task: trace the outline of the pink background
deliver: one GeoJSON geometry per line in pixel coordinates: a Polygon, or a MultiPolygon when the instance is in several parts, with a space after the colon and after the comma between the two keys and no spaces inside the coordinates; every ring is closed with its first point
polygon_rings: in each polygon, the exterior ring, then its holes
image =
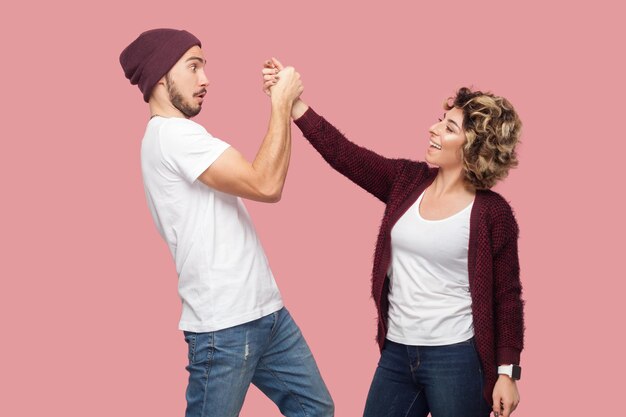
{"type": "MultiPolygon", "coordinates": [[[[204,111],[195,119],[252,159],[266,129],[270,103],[260,90],[260,64],[272,54],[301,71],[305,85],[304,98],[356,142],[388,155],[422,159],[427,145],[427,128],[442,112],[440,103],[460,86],[470,85],[506,96],[515,104],[525,124],[520,167],[497,189],[513,204],[521,228],[520,253],[526,304],[527,347],[522,356],[521,404],[515,416],[620,414],[623,385],[624,250],[623,155],[626,150],[624,129],[624,24],[615,2],[554,2],[450,1],[427,5],[390,1],[370,6],[361,1],[185,2],[135,1],[101,3],[60,1],[37,4],[31,1],[3,11],[2,22],[2,215],[0,407],[1,416],[183,416],[186,348],[177,326],[180,311],[174,264],[151,219],[144,198],[139,165],[139,146],[149,113],[136,87],[128,84],[117,61],[120,51],[142,31],[156,27],[186,28],[203,40],[211,84],[204,111]]],[[[369,275],[382,204],[327,167],[295,128],[292,166],[282,201],[277,205],[248,204],[286,302],[307,337],[336,404],[337,416],[360,416],[378,356],[369,275]]],[[[276,407],[251,387],[242,416],[278,416],[276,407]]]]}

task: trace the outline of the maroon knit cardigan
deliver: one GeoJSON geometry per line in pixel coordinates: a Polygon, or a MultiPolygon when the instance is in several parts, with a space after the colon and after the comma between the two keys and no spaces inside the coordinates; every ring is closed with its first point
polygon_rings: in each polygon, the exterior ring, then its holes
{"type": "MultiPolygon", "coordinates": [[[[484,395],[488,403],[492,404],[492,393],[497,377],[497,364],[519,364],[523,341],[524,326],[517,244],[518,227],[510,206],[499,194],[489,190],[477,190],[471,214],[468,259],[468,268],[475,342],[485,376],[484,395]]],[[[378,330],[376,339],[382,352],[387,331],[389,281],[387,273],[391,257],[391,230],[394,225],[436,177],[437,169],[428,167],[426,163],[400,159],[388,159],[349,141],[333,126],[310,108],[295,122],[306,138],[331,166],[386,204],[376,246],[372,276],[372,295],[378,311],[378,330]]]]}

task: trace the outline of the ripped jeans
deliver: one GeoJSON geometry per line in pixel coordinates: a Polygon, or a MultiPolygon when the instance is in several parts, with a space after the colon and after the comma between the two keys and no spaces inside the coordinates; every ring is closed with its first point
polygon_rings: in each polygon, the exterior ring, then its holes
{"type": "Polygon", "coordinates": [[[334,415],[334,405],[310,350],[299,329],[287,310],[284,308],[260,319],[222,330],[204,333],[184,332],[189,354],[189,379],[186,395],[187,402],[186,417],[235,417],[239,415],[250,383],[256,386],[277,405],[284,416],[318,416],[329,417],[334,415]]]}

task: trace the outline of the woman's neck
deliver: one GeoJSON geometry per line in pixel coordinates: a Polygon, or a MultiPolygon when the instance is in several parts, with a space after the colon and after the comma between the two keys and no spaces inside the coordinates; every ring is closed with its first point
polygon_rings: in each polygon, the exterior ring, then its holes
{"type": "Polygon", "coordinates": [[[437,175],[430,187],[432,194],[437,197],[456,194],[474,194],[475,190],[470,186],[466,182],[463,174],[462,169],[452,171],[439,168],[437,175]]]}

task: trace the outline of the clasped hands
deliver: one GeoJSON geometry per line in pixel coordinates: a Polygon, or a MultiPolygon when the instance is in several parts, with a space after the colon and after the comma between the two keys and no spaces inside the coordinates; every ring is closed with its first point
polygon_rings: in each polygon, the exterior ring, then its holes
{"type": "Polygon", "coordinates": [[[291,66],[284,67],[276,58],[272,58],[264,62],[262,71],[263,77],[263,91],[271,97],[275,97],[283,99],[291,99],[291,103],[298,99],[304,88],[298,72],[291,66]]]}

